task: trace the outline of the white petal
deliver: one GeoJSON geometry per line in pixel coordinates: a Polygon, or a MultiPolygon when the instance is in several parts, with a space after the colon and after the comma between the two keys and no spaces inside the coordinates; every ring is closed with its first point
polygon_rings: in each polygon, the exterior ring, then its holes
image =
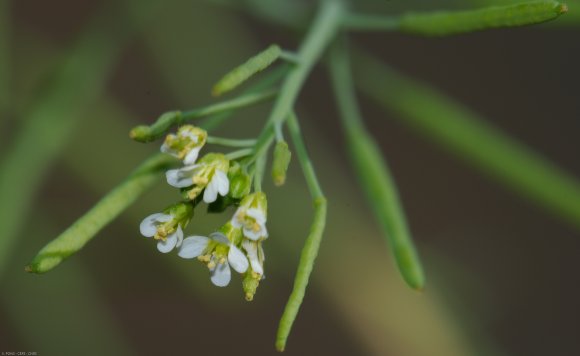
{"type": "Polygon", "coordinates": [[[257,243],[251,241],[245,240],[242,243],[243,248],[245,249],[253,271],[261,275],[263,275],[263,268],[258,257],[258,252],[257,243]]]}
{"type": "Polygon", "coordinates": [[[265,254],[261,243],[259,243],[258,246],[258,258],[261,264],[262,266],[265,260],[265,254]]]}
{"type": "Polygon", "coordinates": [[[179,252],[178,253],[179,256],[186,259],[190,259],[195,258],[202,254],[209,242],[209,238],[202,236],[192,236],[184,239],[179,252]]]}
{"type": "Polygon", "coordinates": [[[266,223],[266,217],[264,213],[261,209],[253,208],[249,208],[246,213],[246,214],[254,219],[255,219],[258,224],[262,225],[266,223]]]}
{"type": "Polygon", "coordinates": [[[231,279],[231,271],[227,261],[222,264],[218,263],[214,269],[210,271],[210,278],[213,284],[219,287],[224,287],[228,285],[231,279]]]}
{"type": "Polygon", "coordinates": [[[252,240],[256,241],[260,239],[262,236],[262,230],[255,231],[252,229],[244,228],[243,231],[244,236],[249,239],[252,240]]]}
{"type": "Polygon", "coordinates": [[[231,220],[231,223],[234,228],[240,228],[243,226],[238,217],[242,211],[242,208],[238,208],[235,213],[231,220]]]}
{"type": "Polygon", "coordinates": [[[262,227],[261,225],[261,230],[262,238],[267,239],[269,235],[268,234],[267,227],[266,229],[265,223],[262,227]]]}
{"type": "Polygon", "coordinates": [[[183,241],[183,231],[181,227],[182,226],[178,224],[178,226],[176,232],[177,242],[176,247],[180,247],[183,241]]]}
{"type": "Polygon", "coordinates": [[[178,241],[177,235],[177,231],[168,236],[165,241],[159,241],[157,245],[158,250],[163,253],[167,253],[174,249],[178,241]]]}
{"type": "Polygon", "coordinates": [[[235,245],[231,244],[228,256],[228,260],[232,268],[239,273],[243,273],[247,270],[249,265],[248,260],[242,251],[238,249],[235,245]]]}
{"type": "Polygon", "coordinates": [[[210,238],[213,239],[213,240],[223,244],[229,245],[230,243],[229,239],[222,233],[220,232],[215,232],[211,234],[210,233],[210,238]]]}
{"type": "Polygon", "coordinates": [[[197,164],[192,166],[185,166],[184,168],[168,170],[166,174],[167,183],[172,186],[178,188],[182,188],[187,187],[193,185],[192,177],[195,173],[194,169],[197,168],[197,164]]]}
{"type": "Polygon", "coordinates": [[[201,148],[202,147],[195,147],[189,152],[188,152],[183,161],[185,165],[193,165],[197,159],[198,157],[199,152],[201,148]]]}
{"type": "Polygon", "coordinates": [[[160,149],[161,152],[174,156],[176,155],[175,151],[170,148],[166,143],[163,143],[160,149]]]}
{"type": "Polygon", "coordinates": [[[150,237],[154,236],[157,231],[157,222],[165,222],[169,221],[173,218],[170,214],[156,213],[151,215],[150,215],[143,220],[140,225],[140,233],[146,237],[150,237]]]}
{"type": "Polygon", "coordinates": [[[216,170],[214,176],[212,180],[216,180],[217,189],[220,195],[225,196],[228,194],[229,190],[229,181],[227,177],[227,174],[220,170],[216,170]]]}
{"type": "Polygon", "coordinates": [[[214,178],[212,179],[206,187],[205,189],[203,198],[204,202],[208,203],[208,204],[216,201],[217,199],[217,193],[218,193],[214,178]]]}

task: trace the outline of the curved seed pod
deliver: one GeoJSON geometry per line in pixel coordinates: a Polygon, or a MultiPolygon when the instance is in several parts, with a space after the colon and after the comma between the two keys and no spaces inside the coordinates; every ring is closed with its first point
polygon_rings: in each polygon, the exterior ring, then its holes
{"type": "Polygon", "coordinates": [[[349,149],[358,178],[375,215],[380,223],[389,244],[398,267],[403,278],[410,287],[419,290],[424,289],[425,279],[420,260],[411,237],[395,183],[375,141],[364,130],[351,130],[346,134],[349,145],[349,149]]]}
{"type": "Polygon", "coordinates": [[[425,279],[421,263],[410,234],[404,212],[394,180],[388,168],[387,164],[374,140],[365,128],[356,97],[350,69],[350,65],[344,42],[338,42],[330,56],[330,73],[337,103],[354,170],[371,208],[384,233],[385,238],[390,246],[399,270],[406,283],[413,289],[420,290],[424,287],[425,279]]]}
{"type": "Polygon", "coordinates": [[[399,24],[400,30],[404,32],[429,36],[442,36],[493,28],[511,27],[542,23],[556,18],[562,14],[567,12],[568,8],[566,4],[556,1],[535,1],[515,5],[497,6],[474,10],[437,12],[421,14],[408,14],[401,17],[399,24]]]}
{"type": "Polygon", "coordinates": [[[215,84],[212,90],[212,93],[215,97],[221,95],[234,89],[255,74],[265,69],[278,59],[282,53],[281,48],[277,45],[272,45],[252,58],[251,58],[225,75],[222,79],[215,84]]]}

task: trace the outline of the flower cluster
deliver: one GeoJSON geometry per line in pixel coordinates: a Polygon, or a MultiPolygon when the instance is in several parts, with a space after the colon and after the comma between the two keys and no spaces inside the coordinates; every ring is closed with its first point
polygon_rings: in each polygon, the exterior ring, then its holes
{"type": "Polygon", "coordinates": [[[223,153],[209,153],[198,159],[200,152],[207,140],[207,132],[190,124],[179,128],[177,134],[168,134],[160,150],[179,159],[184,163],[181,168],[167,170],[166,175],[167,183],[172,186],[181,190],[183,200],[167,208],[160,213],[152,214],[143,220],[140,227],[141,234],[158,240],[157,247],[160,252],[167,253],[174,249],[178,250],[178,256],[185,259],[197,259],[208,267],[212,283],[217,286],[227,286],[231,279],[231,268],[242,275],[242,284],[247,300],[252,300],[260,281],[264,276],[264,252],[261,243],[269,236],[266,228],[267,212],[267,201],[265,193],[260,191],[251,193],[251,179],[242,161],[230,160],[223,153]],[[234,216],[217,231],[206,236],[195,235],[184,238],[184,230],[193,216],[194,210],[202,201],[208,204],[209,211],[222,211],[232,205],[237,206],[234,216]]]}

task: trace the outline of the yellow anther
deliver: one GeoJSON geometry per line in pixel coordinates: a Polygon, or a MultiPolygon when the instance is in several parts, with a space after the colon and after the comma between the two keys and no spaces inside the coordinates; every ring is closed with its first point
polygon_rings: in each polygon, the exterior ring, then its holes
{"type": "Polygon", "coordinates": [[[197,185],[207,185],[208,181],[208,178],[203,176],[194,176],[193,179],[193,183],[197,185]]]}
{"type": "Polygon", "coordinates": [[[212,269],[216,267],[216,265],[215,261],[211,261],[207,264],[208,268],[212,269]]]}
{"type": "Polygon", "coordinates": [[[221,257],[219,260],[220,265],[221,264],[224,264],[226,262],[226,258],[225,257],[221,257]]]}
{"type": "Polygon", "coordinates": [[[197,187],[195,187],[188,192],[188,197],[190,200],[194,200],[196,198],[203,188],[197,187]]]}
{"type": "Polygon", "coordinates": [[[205,254],[207,255],[202,255],[198,256],[198,260],[202,262],[207,263],[209,262],[211,258],[210,259],[210,255],[205,254]]]}
{"type": "Polygon", "coordinates": [[[254,232],[258,232],[260,229],[260,225],[256,222],[255,222],[252,227],[252,229],[254,232]]]}

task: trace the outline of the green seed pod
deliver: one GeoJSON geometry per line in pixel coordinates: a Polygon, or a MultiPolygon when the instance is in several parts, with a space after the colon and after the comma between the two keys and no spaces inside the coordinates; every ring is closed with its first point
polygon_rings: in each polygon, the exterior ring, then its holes
{"type": "Polygon", "coordinates": [[[279,141],[276,145],[274,152],[273,162],[272,169],[272,175],[275,186],[280,186],[284,184],[286,179],[286,174],[291,158],[291,153],[286,142],[284,141],[279,141]]]}
{"type": "Polygon", "coordinates": [[[279,46],[275,45],[271,45],[270,47],[251,58],[225,75],[219,82],[214,85],[212,92],[213,96],[218,96],[234,89],[255,74],[263,70],[269,66],[279,58],[282,52],[279,46]]]}
{"type": "Polygon", "coordinates": [[[420,260],[410,234],[403,209],[395,183],[384,159],[375,142],[365,130],[350,130],[347,136],[351,155],[359,180],[374,213],[381,225],[394,256],[398,267],[404,279],[410,287],[420,290],[424,287],[425,279],[420,260]]]}
{"type": "Polygon", "coordinates": [[[445,11],[421,14],[408,14],[403,16],[400,21],[400,29],[404,32],[429,36],[442,36],[493,28],[511,27],[542,23],[556,18],[568,10],[566,5],[557,1],[535,1],[516,5],[496,6],[474,10],[458,11],[445,11]]]}

